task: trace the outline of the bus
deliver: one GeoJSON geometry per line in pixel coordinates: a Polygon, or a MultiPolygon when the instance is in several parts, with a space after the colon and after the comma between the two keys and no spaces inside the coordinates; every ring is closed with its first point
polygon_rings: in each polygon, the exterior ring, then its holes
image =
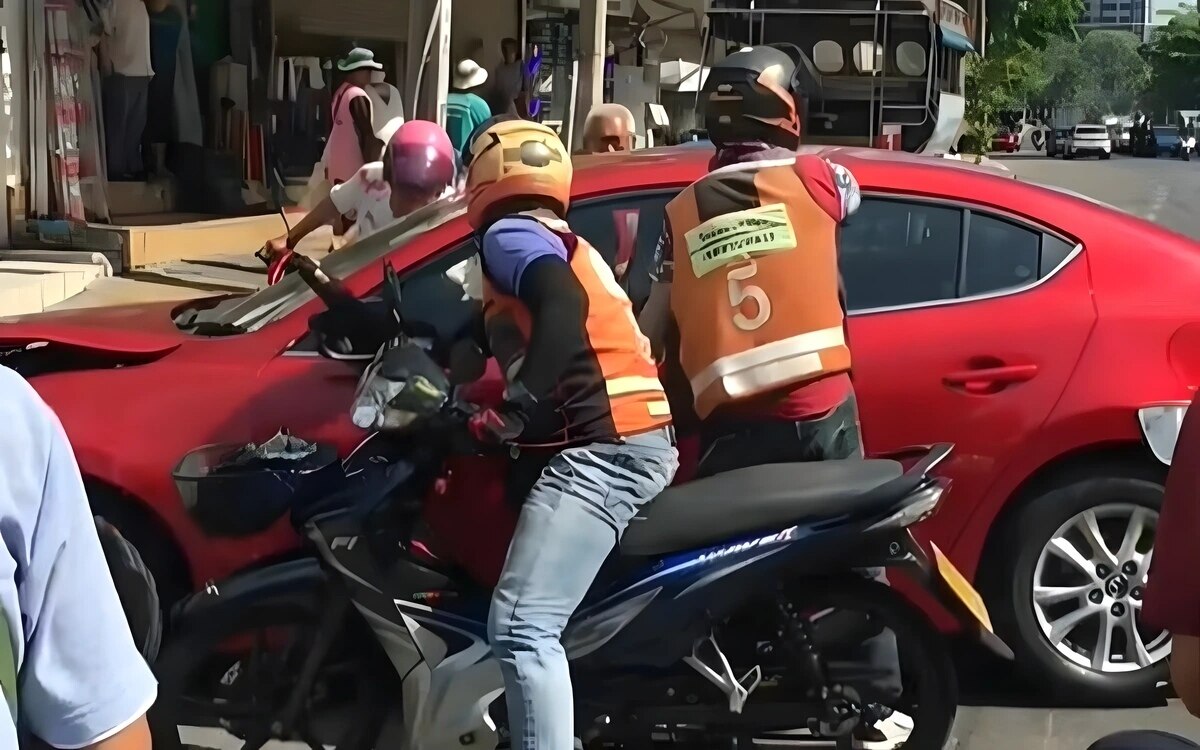
{"type": "Polygon", "coordinates": [[[796,45],[802,52],[805,84],[802,106],[806,143],[863,146],[919,152],[946,153],[954,147],[963,131],[965,55],[983,51],[983,19],[978,14],[978,0],[712,0],[702,41],[704,61],[710,65],[743,46],[784,42],[796,45]]]}

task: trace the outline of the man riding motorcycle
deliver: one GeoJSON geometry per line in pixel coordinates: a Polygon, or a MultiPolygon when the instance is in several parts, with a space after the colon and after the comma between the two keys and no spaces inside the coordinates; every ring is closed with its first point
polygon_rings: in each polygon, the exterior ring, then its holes
{"type": "MultiPolygon", "coordinates": [[[[857,183],[847,169],[815,155],[797,155],[801,134],[798,52],[788,45],[744,48],[714,66],[703,87],[705,126],[717,150],[707,175],[668,203],[651,293],[641,319],[658,352],[669,347],[666,365],[670,393],[690,387],[695,413],[700,419],[700,476],[761,464],[860,458],[863,454],[856,402],[850,378],[851,359],[845,331],[845,308],[837,261],[837,226],[856,210],[861,200],[857,183]],[[676,249],[684,260],[674,263],[676,249]]],[[[880,689],[891,695],[900,691],[895,638],[887,631],[868,644],[880,689]]],[[[860,740],[885,742],[905,729],[879,724],[860,740]]],[[[687,408],[672,400],[677,417],[687,408]]]]}
{"type": "Polygon", "coordinates": [[[502,115],[481,126],[471,140],[467,180],[468,218],[480,247],[485,341],[507,377],[504,405],[475,416],[471,427],[480,439],[512,444],[517,461],[536,460],[544,466],[524,501],[502,574],[493,594],[488,624],[489,640],[502,669],[513,745],[524,750],[563,750],[574,740],[572,694],[567,660],[560,640],[563,629],[635,512],[671,482],[677,466],[669,407],[649,347],[633,316],[631,304],[601,256],[565,223],[572,177],[571,158],[553,130],[540,124],[502,115]]]}

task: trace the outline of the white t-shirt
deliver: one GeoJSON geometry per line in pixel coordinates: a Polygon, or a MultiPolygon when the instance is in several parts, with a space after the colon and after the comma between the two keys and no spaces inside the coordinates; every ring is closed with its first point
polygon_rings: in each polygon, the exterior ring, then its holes
{"type": "Polygon", "coordinates": [[[390,188],[383,175],[383,162],[377,161],[365,164],[351,179],[331,188],[329,196],[331,201],[341,214],[353,217],[356,221],[359,239],[369,236],[396,220],[390,205],[390,188]]]}
{"type": "Polygon", "coordinates": [[[101,43],[104,56],[110,63],[114,74],[130,77],[149,77],[154,75],[151,61],[150,40],[150,23],[147,8],[142,0],[114,0],[100,11],[103,30],[101,43]]]}
{"type": "MultiPolygon", "coordinates": [[[[390,205],[391,187],[384,178],[382,160],[365,164],[348,180],[331,188],[329,195],[331,201],[341,214],[355,219],[359,240],[369,236],[402,218],[394,215],[390,205]]],[[[439,198],[443,198],[454,193],[455,187],[449,185],[439,198]]]]}

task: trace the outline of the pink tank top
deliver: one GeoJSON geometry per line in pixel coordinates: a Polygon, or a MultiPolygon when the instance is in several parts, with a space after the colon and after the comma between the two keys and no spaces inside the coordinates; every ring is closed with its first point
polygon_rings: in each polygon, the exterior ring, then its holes
{"type": "Polygon", "coordinates": [[[350,102],[360,96],[367,97],[366,92],[362,88],[345,83],[336,91],[332,108],[332,127],[326,149],[326,177],[333,184],[349,180],[364,164],[361,148],[353,119],[350,113],[350,102]]]}

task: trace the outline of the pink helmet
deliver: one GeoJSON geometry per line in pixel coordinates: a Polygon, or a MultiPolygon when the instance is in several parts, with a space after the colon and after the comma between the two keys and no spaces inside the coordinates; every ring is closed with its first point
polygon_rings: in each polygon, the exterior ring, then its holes
{"type": "Polygon", "coordinates": [[[385,151],[384,160],[390,169],[392,185],[408,186],[423,190],[437,190],[453,183],[458,168],[455,151],[446,132],[434,122],[419,120],[404,122],[394,133],[385,151]]]}

